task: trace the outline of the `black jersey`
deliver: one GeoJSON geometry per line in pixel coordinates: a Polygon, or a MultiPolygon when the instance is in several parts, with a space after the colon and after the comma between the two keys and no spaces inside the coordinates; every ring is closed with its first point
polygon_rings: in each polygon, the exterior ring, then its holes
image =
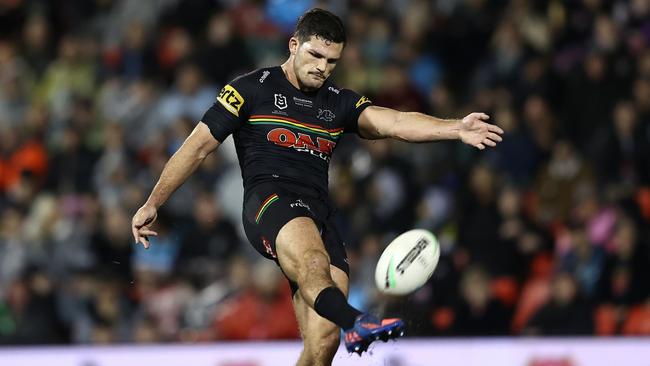
{"type": "Polygon", "coordinates": [[[361,112],[372,103],[369,99],[347,89],[340,89],[328,80],[317,91],[306,93],[296,88],[289,82],[281,68],[277,66],[258,70],[237,78],[223,88],[212,107],[206,112],[202,119],[216,139],[221,142],[229,135],[233,134],[246,192],[259,183],[267,181],[288,181],[313,188],[326,195],[328,183],[328,171],[330,158],[342,134],[348,132],[358,132],[358,118],[361,112]]]}

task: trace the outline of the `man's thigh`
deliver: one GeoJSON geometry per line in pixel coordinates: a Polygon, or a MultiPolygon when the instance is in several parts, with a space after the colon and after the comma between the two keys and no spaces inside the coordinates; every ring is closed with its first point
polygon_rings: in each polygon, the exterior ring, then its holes
{"type": "Polygon", "coordinates": [[[296,270],[304,271],[310,268],[307,264],[310,260],[314,260],[312,253],[321,251],[327,258],[328,264],[335,268],[344,275],[347,281],[349,273],[349,268],[345,245],[333,219],[325,220],[319,227],[314,221],[307,217],[300,217],[293,220],[283,227],[277,237],[276,244],[278,248],[279,264],[289,279],[293,294],[299,289],[295,282],[298,274],[296,270]]]}
{"type": "Polygon", "coordinates": [[[331,214],[331,208],[327,203],[312,197],[301,196],[286,187],[270,184],[264,184],[250,195],[244,203],[243,221],[247,236],[250,242],[256,250],[266,257],[275,261],[281,266],[289,280],[293,294],[298,290],[295,274],[295,261],[301,262],[297,257],[301,254],[311,250],[325,251],[329,258],[330,263],[341,270],[347,275],[349,269],[344,244],[331,214]],[[286,258],[278,259],[278,238],[282,241],[282,254],[286,258]]]}

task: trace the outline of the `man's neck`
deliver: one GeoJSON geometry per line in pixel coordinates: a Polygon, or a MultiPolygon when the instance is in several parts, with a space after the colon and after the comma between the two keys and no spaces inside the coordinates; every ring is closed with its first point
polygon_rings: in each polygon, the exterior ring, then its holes
{"type": "Polygon", "coordinates": [[[281,68],[285,76],[290,83],[296,88],[300,90],[301,89],[294,71],[292,67],[290,67],[292,59],[290,58],[281,65],[281,68]]]}

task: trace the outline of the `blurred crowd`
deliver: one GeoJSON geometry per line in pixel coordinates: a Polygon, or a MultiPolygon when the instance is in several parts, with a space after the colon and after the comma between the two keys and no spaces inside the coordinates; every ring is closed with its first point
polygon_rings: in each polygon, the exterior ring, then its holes
{"type": "Polygon", "coordinates": [[[352,1],[120,0],[0,0],[0,344],[167,342],[298,338],[287,283],[273,262],[262,260],[244,239],[241,227],[241,177],[231,139],[211,155],[160,211],[150,250],[134,245],[129,218],[145,200],[166,162],[212,103],[219,89],[238,74],[285,61],[287,42],[298,15],[314,5],[330,9],[345,19],[349,41],[335,75],[336,83],[366,95],[379,105],[452,119],[474,111],[487,112],[507,133],[496,149],[480,152],[457,142],[412,145],[391,141],[366,141],[347,135],[334,154],[330,174],[331,195],[338,208],[351,266],[350,302],[361,308],[407,318],[410,336],[550,335],[650,335],[650,0],[555,0],[356,0],[352,1]],[[384,246],[400,232],[414,227],[427,228],[437,234],[442,250],[439,266],[427,285],[407,298],[386,298],[374,289],[374,266],[384,246]]]}

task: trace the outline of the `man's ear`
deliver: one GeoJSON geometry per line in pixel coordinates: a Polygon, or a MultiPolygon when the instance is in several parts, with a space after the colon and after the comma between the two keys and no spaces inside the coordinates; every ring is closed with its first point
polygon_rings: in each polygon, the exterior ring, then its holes
{"type": "Polygon", "coordinates": [[[297,52],[299,46],[299,42],[297,38],[293,37],[291,37],[289,41],[289,50],[291,55],[295,55],[297,52]]]}

